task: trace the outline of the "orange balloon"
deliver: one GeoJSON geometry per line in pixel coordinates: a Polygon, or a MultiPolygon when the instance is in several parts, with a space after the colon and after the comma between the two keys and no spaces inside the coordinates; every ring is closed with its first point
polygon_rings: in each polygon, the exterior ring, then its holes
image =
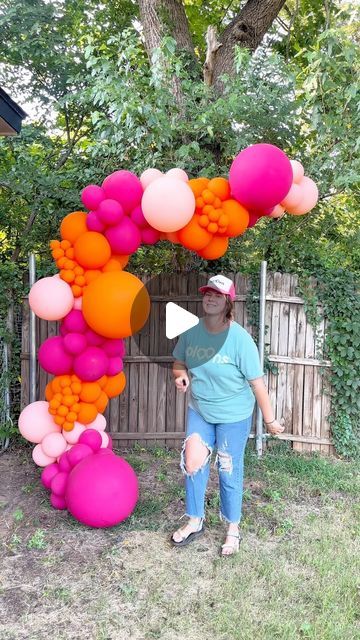
{"type": "Polygon", "coordinates": [[[206,246],[211,241],[212,235],[204,228],[199,225],[199,217],[196,213],[186,226],[176,232],[179,239],[183,246],[189,249],[194,250],[200,250],[206,246]]]}
{"type": "Polygon", "coordinates": [[[84,275],[86,283],[87,285],[101,275],[102,272],[99,270],[87,270],[84,275]]]}
{"type": "Polygon", "coordinates": [[[48,402],[50,402],[53,397],[54,393],[53,389],[52,388],[52,382],[50,382],[46,385],[45,392],[45,397],[48,402]]]}
{"type": "Polygon", "coordinates": [[[128,255],[122,254],[124,255],[117,254],[116,256],[116,254],[112,256],[112,258],[118,261],[122,269],[124,269],[126,265],[127,265],[129,261],[130,255],[128,255]]]}
{"type": "Polygon", "coordinates": [[[226,253],[228,246],[229,241],[227,237],[214,236],[210,243],[203,249],[197,253],[205,259],[210,260],[218,259],[226,253]]]}
{"type": "Polygon", "coordinates": [[[94,403],[99,397],[101,393],[101,388],[99,384],[95,382],[83,382],[80,394],[80,400],[84,402],[90,403],[94,403]]]}
{"type": "Polygon", "coordinates": [[[104,266],[111,256],[111,248],[109,243],[103,235],[97,232],[89,231],[82,234],[76,241],[74,246],[75,254],[75,258],[79,264],[87,269],[97,269],[104,266]]]}
{"type": "Polygon", "coordinates": [[[178,237],[177,232],[169,232],[165,234],[167,240],[175,244],[180,244],[180,241],[178,237]]]}
{"type": "Polygon", "coordinates": [[[223,212],[228,218],[228,222],[226,231],[226,235],[230,237],[234,237],[240,235],[245,231],[248,226],[249,222],[249,214],[247,210],[234,199],[230,199],[223,202],[222,209],[223,207],[223,212]]]}
{"type": "Polygon", "coordinates": [[[216,177],[209,181],[207,188],[211,191],[218,197],[222,200],[227,200],[230,196],[230,186],[228,181],[224,178],[220,177],[216,177]]]}
{"type": "Polygon", "coordinates": [[[126,385],[126,377],[123,371],[118,374],[114,376],[109,377],[107,382],[103,389],[106,394],[109,398],[113,398],[122,393],[126,385]]]}
{"type": "Polygon", "coordinates": [[[188,184],[192,191],[195,197],[196,198],[200,197],[202,193],[202,191],[208,188],[209,180],[208,178],[202,177],[203,178],[199,178],[188,180],[188,184]]]}
{"type": "Polygon", "coordinates": [[[95,405],[99,413],[103,413],[105,410],[107,406],[109,400],[108,397],[105,392],[102,391],[98,399],[96,400],[95,405]]]}
{"type": "Polygon", "coordinates": [[[73,245],[77,239],[83,234],[88,231],[86,223],[87,214],[81,211],[77,211],[69,214],[62,220],[60,227],[60,232],[61,236],[64,240],[68,240],[73,245]]]}
{"type": "Polygon", "coordinates": [[[88,424],[93,421],[96,417],[98,412],[94,404],[86,403],[84,402],[80,402],[80,409],[79,409],[77,421],[83,424],[88,424]]]}
{"type": "Polygon", "coordinates": [[[108,338],[126,338],[141,330],[147,320],[150,310],[150,299],[146,287],[135,275],[125,271],[115,271],[104,273],[86,287],[83,294],[82,311],[84,317],[89,326],[98,334],[108,338]]]}

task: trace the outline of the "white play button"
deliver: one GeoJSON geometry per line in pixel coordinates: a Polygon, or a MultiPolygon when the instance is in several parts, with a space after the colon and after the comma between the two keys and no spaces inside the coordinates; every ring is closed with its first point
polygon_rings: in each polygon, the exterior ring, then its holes
{"type": "Polygon", "coordinates": [[[166,304],[166,336],[168,339],[172,339],[191,328],[195,326],[199,323],[199,318],[195,315],[177,305],[177,304],[170,302],[166,304]]]}

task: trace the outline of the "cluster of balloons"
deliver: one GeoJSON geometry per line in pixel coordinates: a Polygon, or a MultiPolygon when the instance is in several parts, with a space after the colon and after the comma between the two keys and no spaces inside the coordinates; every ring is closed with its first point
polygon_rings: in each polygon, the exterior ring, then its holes
{"type": "Polygon", "coordinates": [[[60,510],[67,509],[79,521],[89,526],[96,527],[107,527],[112,526],[128,517],[135,507],[138,497],[138,483],[136,475],[131,466],[122,458],[113,453],[111,439],[104,448],[100,432],[93,429],[88,429],[80,434],[78,443],[60,455],[58,462],[54,462],[45,467],[41,475],[41,481],[45,488],[51,492],[50,501],[53,507],[60,510]]]}
{"type": "MultiPolygon", "coordinates": [[[[190,179],[184,170],[175,167],[165,173],[153,168],[145,170],[140,177],[127,170],[116,171],[105,178],[101,186],[90,184],[83,189],[80,199],[89,212],[75,211],[65,216],[60,225],[60,239],[51,240],[50,247],[59,273],[55,276],[41,279],[30,288],[29,305],[39,318],[60,322],[60,335],[49,338],[39,347],[38,360],[43,369],[54,376],[45,389],[46,401],[31,402],[20,415],[19,426],[22,435],[35,445],[32,459],[43,468],[43,482],[52,492],[51,503],[56,508],[67,508],[79,520],[93,524],[93,516],[82,519],[82,509],[91,511],[91,492],[85,490],[85,480],[91,486],[96,474],[97,495],[102,497],[97,504],[97,522],[117,523],[109,516],[106,494],[110,496],[119,463],[115,455],[107,455],[109,438],[105,431],[106,421],[103,415],[109,400],[122,392],[127,384],[122,364],[125,353],[124,339],[137,333],[146,323],[150,310],[150,299],[145,286],[136,276],[124,270],[131,255],[143,244],[154,244],[162,240],[180,244],[209,261],[225,255],[230,238],[240,236],[263,216],[278,217],[286,212],[300,216],[315,206],[318,196],[316,184],[306,176],[301,163],[290,160],[280,148],[269,144],[256,144],[245,149],[233,160],[228,177],[190,179]]],[[[127,505],[126,490],[136,500],[130,472],[123,474],[125,484],[117,495],[127,505]]],[[[127,517],[128,507],[122,510],[118,504],[115,519],[127,517]]]]}

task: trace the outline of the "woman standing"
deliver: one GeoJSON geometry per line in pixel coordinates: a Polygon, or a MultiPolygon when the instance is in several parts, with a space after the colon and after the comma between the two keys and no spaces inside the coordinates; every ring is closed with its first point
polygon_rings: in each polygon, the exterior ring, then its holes
{"type": "Polygon", "coordinates": [[[191,378],[191,392],[188,410],[186,435],[181,456],[181,467],[185,476],[187,524],[173,533],[171,541],[174,546],[184,546],[204,533],[203,523],[205,495],[209,474],[212,451],[216,446],[220,489],[220,517],[227,522],[227,534],[222,549],[222,556],[232,555],[239,550],[239,525],[242,507],[244,452],[251,428],[255,397],[262,412],[267,429],[273,435],[277,435],[285,429],[275,418],[264,382],[257,348],[250,334],[233,319],[233,301],[235,297],[235,287],[231,280],[222,275],[210,277],[207,285],[202,287],[204,316],[197,325],[181,335],[172,355],[176,358],[173,366],[176,389],[185,393],[190,384],[188,372],[191,378]]]}

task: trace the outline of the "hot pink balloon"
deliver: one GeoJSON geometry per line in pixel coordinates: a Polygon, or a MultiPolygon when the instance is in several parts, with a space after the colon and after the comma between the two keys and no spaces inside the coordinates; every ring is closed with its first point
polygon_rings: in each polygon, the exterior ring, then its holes
{"type": "Polygon", "coordinates": [[[46,371],[54,375],[63,375],[71,372],[73,364],[73,357],[65,350],[62,336],[55,336],[47,339],[40,347],[38,353],[38,358],[40,366],[46,371]]]}
{"type": "Polygon", "coordinates": [[[130,219],[140,228],[148,228],[148,224],[144,216],[140,205],[132,211],[130,215],[130,219]]]}
{"type": "Polygon", "coordinates": [[[118,224],[124,216],[124,212],[123,208],[116,200],[110,199],[106,199],[102,201],[97,210],[97,216],[100,221],[106,226],[112,226],[118,224]]]}
{"type": "Polygon", "coordinates": [[[280,203],[282,207],[287,210],[297,206],[300,202],[302,198],[302,191],[300,185],[293,182],[289,192],[284,200],[280,203]]]}
{"type": "Polygon", "coordinates": [[[55,457],[51,457],[46,455],[43,451],[41,445],[42,444],[37,444],[33,450],[32,453],[32,457],[35,464],[41,467],[45,467],[53,463],[55,463],[56,459],[55,457]]]}
{"type": "Polygon", "coordinates": [[[139,229],[126,215],[118,225],[110,227],[106,230],[105,235],[114,254],[127,255],[136,252],[140,245],[141,241],[141,235],[139,229]]]}
{"type": "Polygon", "coordinates": [[[106,354],[110,357],[119,356],[122,358],[125,354],[125,345],[123,339],[108,339],[103,343],[102,347],[106,354]]]}
{"type": "Polygon", "coordinates": [[[89,328],[85,320],[81,311],[79,310],[73,309],[63,320],[60,328],[64,330],[67,333],[83,333],[89,328]]]}
{"type": "Polygon", "coordinates": [[[158,179],[164,175],[161,171],[155,168],[149,168],[142,173],[140,177],[141,184],[143,189],[145,190],[152,182],[158,179]]]}
{"type": "Polygon", "coordinates": [[[90,211],[90,212],[87,216],[86,222],[88,230],[97,232],[101,233],[105,230],[105,226],[101,221],[98,216],[96,212],[92,211],[90,211]]]}
{"type": "Polygon", "coordinates": [[[160,232],[156,230],[151,228],[146,228],[148,229],[142,229],[141,234],[142,239],[142,243],[150,245],[152,245],[156,243],[160,240],[160,232]]]}
{"type": "Polygon", "coordinates": [[[64,496],[65,494],[68,477],[68,473],[64,472],[59,472],[53,479],[51,483],[51,492],[56,495],[59,496],[64,496]]]}
{"type": "Polygon", "coordinates": [[[75,422],[74,425],[73,429],[70,431],[63,430],[62,433],[67,443],[74,445],[78,443],[79,438],[81,434],[85,429],[85,426],[78,422],[75,422]]]}
{"type": "Polygon", "coordinates": [[[87,347],[87,349],[82,353],[74,358],[74,362],[73,366],[74,372],[82,381],[95,381],[102,377],[107,371],[109,359],[102,349],[95,347],[87,347]]]}
{"type": "Polygon", "coordinates": [[[188,182],[189,179],[187,174],[183,169],[179,168],[172,168],[166,172],[166,176],[184,181],[184,182],[188,182]]]}
{"type": "Polygon", "coordinates": [[[52,479],[57,475],[60,470],[59,465],[58,463],[54,463],[50,464],[44,468],[41,474],[41,481],[43,485],[45,488],[50,490],[51,484],[52,479]]]}
{"type": "Polygon", "coordinates": [[[249,212],[249,222],[247,228],[253,227],[256,223],[257,223],[261,216],[256,214],[252,212],[249,212]]]}
{"type": "Polygon", "coordinates": [[[59,457],[65,451],[67,444],[66,440],[61,433],[51,433],[46,435],[40,444],[45,455],[55,458],[59,457]]]}
{"type": "Polygon", "coordinates": [[[301,181],[304,176],[304,170],[303,166],[299,161],[295,160],[291,160],[290,162],[292,167],[293,175],[293,182],[297,183],[301,182],[301,181]]]}
{"type": "Polygon", "coordinates": [[[65,450],[65,452],[59,457],[58,462],[59,471],[68,473],[71,469],[72,468],[68,459],[67,450],[65,450]]]}
{"type": "Polygon", "coordinates": [[[71,466],[72,467],[76,466],[79,462],[89,455],[93,454],[93,449],[86,444],[79,444],[73,446],[68,453],[68,459],[71,466]]]}
{"type": "Polygon", "coordinates": [[[66,502],[64,498],[64,497],[57,495],[52,493],[50,497],[50,502],[53,507],[54,508],[58,510],[64,510],[68,507],[66,507],[66,502]]]}
{"type": "Polygon", "coordinates": [[[87,209],[91,210],[93,209],[97,209],[100,204],[105,198],[105,194],[101,187],[91,184],[84,188],[81,193],[81,200],[87,209]]]}
{"type": "Polygon", "coordinates": [[[102,444],[102,437],[99,431],[94,429],[88,428],[80,435],[79,443],[88,445],[95,452],[99,450],[102,444]]]}
{"type": "Polygon", "coordinates": [[[63,340],[63,344],[64,348],[69,354],[76,355],[82,352],[86,349],[87,345],[87,341],[85,335],[78,333],[69,333],[64,336],[63,340]]]}
{"type": "Polygon", "coordinates": [[[285,198],[291,187],[293,176],[291,164],[285,153],[277,147],[271,144],[261,143],[248,147],[238,154],[232,163],[229,174],[230,187],[234,198],[247,208],[255,210],[263,211],[278,204],[285,198]]]}
{"type": "Polygon", "coordinates": [[[317,186],[313,180],[305,176],[299,184],[299,188],[301,189],[302,197],[298,205],[290,208],[286,207],[287,212],[292,215],[303,215],[309,212],[317,204],[319,192],[317,186]]]}
{"type": "MultiPolygon", "coordinates": [[[[111,438],[110,434],[102,433],[103,436],[107,436],[108,440],[107,445],[106,443],[106,448],[112,451],[113,449],[113,445],[112,436],[111,438]]],[[[104,442],[103,440],[103,445],[101,446],[104,446],[104,442]]]]}
{"type": "Polygon", "coordinates": [[[193,215],[195,210],[195,197],[190,187],[184,181],[174,178],[164,176],[149,185],[144,193],[141,206],[145,217],[149,225],[160,231],[167,232],[174,232],[185,226],[189,222],[193,215]]]}
{"type": "Polygon", "coordinates": [[[32,403],[31,403],[24,408],[19,417],[18,424],[21,435],[27,440],[33,443],[40,443],[46,435],[56,432],[61,433],[61,427],[55,423],[53,418],[49,411],[49,403],[45,401],[37,401],[32,403]]]}
{"type": "Polygon", "coordinates": [[[91,346],[97,346],[101,345],[104,340],[104,337],[99,335],[94,331],[89,328],[88,328],[86,332],[85,333],[85,337],[88,345],[91,346]]]}
{"type": "Polygon", "coordinates": [[[140,204],[143,191],[141,183],[137,176],[131,172],[126,170],[121,170],[113,173],[106,178],[103,183],[102,186],[107,198],[118,200],[122,206],[125,214],[129,214],[136,206],[140,204]]]}
{"type": "MultiPolygon", "coordinates": [[[[89,423],[86,428],[96,429],[98,431],[104,431],[106,428],[106,421],[105,417],[101,414],[99,413],[93,422],[89,423]]],[[[77,424],[76,422],[75,425],[77,424]]]]}
{"type": "Polygon", "coordinates": [[[74,297],[70,286],[60,278],[46,277],[36,282],[31,288],[29,295],[29,303],[30,307],[38,317],[50,321],[60,320],[72,309],[74,301],[74,297]]]}
{"type": "Polygon", "coordinates": [[[121,357],[116,356],[114,357],[110,357],[106,375],[111,376],[117,375],[119,373],[123,370],[123,361],[121,357]]]}
{"type": "Polygon", "coordinates": [[[110,452],[106,454],[99,452],[85,458],[69,474],[65,498],[69,512],[78,520],[84,524],[94,527],[108,527],[116,525],[128,517],[135,508],[138,497],[138,482],[134,470],[126,461],[110,452]]]}

